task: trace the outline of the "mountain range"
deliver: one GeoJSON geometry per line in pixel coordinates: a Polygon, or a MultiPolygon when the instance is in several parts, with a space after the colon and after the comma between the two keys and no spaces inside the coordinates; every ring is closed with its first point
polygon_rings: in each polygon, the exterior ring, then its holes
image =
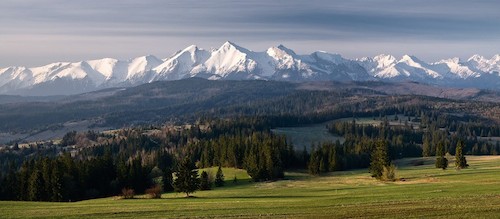
{"type": "Polygon", "coordinates": [[[214,80],[252,80],[311,81],[411,81],[455,87],[467,87],[493,89],[500,89],[500,55],[496,55],[489,59],[479,55],[475,55],[466,60],[455,58],[447,59],[432,63],[425,62],[414,56],[406,55],[400,58],[384,54],[373,57],[366,57],[358,59],[347,59],[338,54],[334,54],[321,51],[314,52],[308,55],[300,55],[282,45],[270,48],[262,52],[256,52],[242,47],[228,41],[218,48],[206,50],[193,45],[177,52],[170,57],[161,59],[151,55],[134,58],[126,61],[109,58],[76,62],[58,62],[39,67],[30,68],[24,67],[10,67],[0,69],[0,94],[33,95],[62,95],[75,94],[113,87],[126,87],[159,81],[176,80],[193,77],[198,77],[214,80]]]}

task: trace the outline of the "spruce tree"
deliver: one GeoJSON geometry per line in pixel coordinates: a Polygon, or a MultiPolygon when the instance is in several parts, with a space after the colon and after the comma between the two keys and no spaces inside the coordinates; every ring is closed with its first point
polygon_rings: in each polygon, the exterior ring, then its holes
{"type": "Polygon", "coordinates": [[[320,173],[320,162],[319,157],[321,154],[322,153],[318,150],[319,151],[312,151],[310,157],[308,166],[309,174],[314,175],[319,175],[320,173]]]}
{"type": "Polygon", "coordinates": [[[218,187],[224,186],[225,182],[224,179],[224,175],[221,167],[219,164],[218,170],[215,177],[215,186],[218,187]]]}
{"type": "Polygon", "coordinates": [[[208,173],[206,171],[202,171],[200,178],[200,190],[210,190],[211,188],[211,182],[210,182],[208,173]]]}
{"type": "Polygon", "coordinates": [[[52,171],[50,181],[51,186],[50,201],[55,201],[53,202],[62,201],[63,195],[63,183],[62,174],[59,168],[56,163],[52,171]]]}
{"type": "Polygon", "coordinates": [[[45,199],[45,184],[42,173],[40,170],[34,170],[29,179],[29,183],[28,192],[29,196],[28,197],[30,201],[44,201],[45,199]]]}
{"type": "Polygon", "coordinates": [[[436,168],[441,168],[444,170],[446,169],[448,165],[448,161],[447,158],[444,157],[445,154],[444,145],[442,141],[439,141],[436,148],[436,156],[437,154],[436,162],[435,164],[436,168]]]}
{"type": "Polygon", "coordinates": [[[429,138],[430,138],[428,134],[424,134],[426,135],[423,135],[423,140],[422,138],[423,142],[422,151],[422,156],[425,157],[431,156],[431,149],[430,142],[429,138]]]}
{"type": "Polygon", "coordinates": [[[337,159],[336,145],[330,145],[329,150],[328,171],[334,171],[338,169],[337,161],[338,157],[337,159]]]}
{"type": "Polygon", "coordinates": [[[198,177],[198,172],[195,168],[194,164],[190,159],[189,157],[186,157],[183,161],[179,163],[178,169],[176,173],[176,177],[177,177],[174,182],[174,185],[175,191],[185,193],[188,198],[191,192],[192,193],[198,189],[200,184],[200,180],[198,177]]]}
{"type": "Polygon", "coordinates": [[[456,147],[455,160],[455,165],[457,169],[460,169],[468,167],[468,165],[465,157],[463,153],[463,142],[460,140],[459,140],[456,147]]]}
{"type": "Polygon", "coordinates": [[[0,187],[0,191],[2,194],[2,200],[16,200],[16,196],[19,191],[19,187],[20,179],[17,174],[16,171],[15,165],[12,161],[9,165],[9,171],[7,175],[4,179],[0,176],[0,180],[4,182],[2,184],[0,187]]]}
{"type": "Polygon", "coordinates": [[[163,191],[165,192],[169,192],[174,191],[173,184],[172,170],[169,168],[165,168],[163,172],[162,180],[163,186],[163,191]]]}
{"type": "Polygon", "coordinates": [[[383,140],[378,140],[375,144],[374,150],[373,151],[371,155],[370,168],[369,167],[371,174],[372,172],[372,177],[374,177],[378,179],[380,179],[382,175],[384,167],[388,167],[390,163],[388,155],[388,147],[385,141],[383,140]]]}

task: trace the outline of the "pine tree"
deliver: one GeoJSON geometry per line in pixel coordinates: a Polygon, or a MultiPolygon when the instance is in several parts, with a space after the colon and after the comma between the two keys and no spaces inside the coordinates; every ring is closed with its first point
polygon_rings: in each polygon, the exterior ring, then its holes
{"type": "Polygon", "coordinates": [[[45,184],[42,173],[40,170],[34,170],[29,179],[29,183],[28,192],[29,196],[28,197],[30,201],[43,201],[45,196],[45,184]]]}
{"type": "Polygon", "coordinates": [[[255,179],[253,180],[260,178],[259,173],[260,168],[259,167],[259,157],[257,153],[257,150],[255,145],[252,145],[247,149],[244,164],[244,166],[247,171],[247,172],[252,179],[255,179]]]}
{"type": "Polygon", "coordinates": [[[52,171],[50,181],[51,179],[51,193],[50,200],[53,201],[57,202],[58,201],[62,201],[63,195],[62,197],[63,189],[62,174],[59,168],[56,163],[53,170],[52,171]]]}
{"type": "Polygon", "coordinates": [[[328,163],[329,165],[328,170],[330,171],[334,171],[338,169],[337,162],[338,157],[337,159],[336,145],[330,145],[329,148],[329,158],[328,163]]]}
{"type": "Polygon", "coordinates": [[[372,177],[374,177],[378,179],[380,179],[382,175],[384,167],[388,167],[390,163],[388,155],[388,147],[385,141],[383,140],[379,140],[375,143],[375,147],[371,155],[370,168],[369,167],[371,174],[372,172],[372,177]]]}
{"type": "Polygon", "coordinates": [[[163,191],[165,192],[169,192],[174,191],[173,182],[172,171],[170,168],[166,168],[163,172],[162,180],[163,186],[163,191]]]}
{"type": "Polygon", "coordinates": [[[428,134],[424,134],[426,135],[423,135],[423,143],[422,150],[423,148],[422,152],[422,156],[425,157],[431,156],[431,149],[430,142],[429,138],[430,138],[428,134]]]}
{"type": "Polygon", "coordinates": [[[202,171],[200,178],[200,190],[210,190],[211,188],[211,182],[210,182],[208,173],[206,171],[202,171]]]}
{"type": "Polygon", "coordinates": [[[179,165],[176,174],[177,177],[175,181],[174,180],[174,185],[175,191],[185,193],[188,198],[191,192],[192,193],[198,189],[200,184],[200,180],[198,177],[198,172],[189,157],[186,157],[179,165]]]}
{"type": "Polygon", "coordinates": [[[445,154],[444,145],[442,141],[439,141],[436,148],[436,156],[437,154],[436,162],[435,164],[436,168],[441,168],[444,170],[446,169],[448,165],[448,161],[447,158],[444,157],[445,154]]]}
{"type": "Polygon", "coordinates": [[[0,187],[1,199],[4,200],[16,200],[16,196],[19,190],[19,182],[20,180],[16,173],[15,166],[12,162],[9,166],[9,172],[5,178],[0,177],[0,181],[3,181],[1,186],[0,187]]]}
{"type": "Polygon", "coordinates": [[[318,151],[312,151],[310,157],[308,166],[309,174],[314,175],[318,175],[321,173],[320,170],[320,157],[321,153],[318,149],[318,151]]]}
{"type": "Polygon", "coordinates": [[[215,186],[218,187],[224,186],[225,182],[224,179],[224,175],[221,167],[219,164],[218,170],[215,177],[215,186]]]}
{"type": "Polygon", "coordinates": [[[457,169],[467,168],[468,166],[465,156],[463,154],[463,142],[460,140],[459,140],[456,147],[455,160],[455,165],[457,169]]]}
{"type": "Polygon", "coordinates": [[[300,166],[307,166],[307,165],[309,162],[310,155],[309,154],[307,151],[306,147],[304,146],[302,151],[301,154],[301,159],[302,165],[300,166]]]}

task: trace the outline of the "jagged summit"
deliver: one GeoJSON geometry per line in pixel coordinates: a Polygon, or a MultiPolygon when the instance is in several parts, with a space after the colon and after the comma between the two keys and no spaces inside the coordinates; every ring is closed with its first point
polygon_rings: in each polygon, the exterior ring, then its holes
{"type": "Polygon", "coordinates": [[[308,55],[298,55],[292,50],[281,44],[269,48],[262,52],[256,52],[238,45],[230,41],[226,41],[220,47],[208,50],[192,45],[178,51],[168,58],[160,59],[152,55],[143,56],[126,60],[107,58],[76,62],[58,62],[34,68],[18,67],[9,67],[0,69],[0,94],[48,95],[81,93],[104,88],[122,86],[131,86],[161,80],[176,80],[185,78],[198,77],[216,80],[226,79],[239,80],[257,79],[272,80],[306,81],[317,80],[364,81],[368,80],[413,81],[442,85],[498,89],[500,85],[500,55],[495,55],[489,59],[479,55],[473,55],[469,59],[463,60],[456,58],[445,59],[434,63],[427,63],[412,55],[405,55],[400,58],[385,54],[357,59],[347,59],[338,54],[321,51],[314,52],[308,55]]]}

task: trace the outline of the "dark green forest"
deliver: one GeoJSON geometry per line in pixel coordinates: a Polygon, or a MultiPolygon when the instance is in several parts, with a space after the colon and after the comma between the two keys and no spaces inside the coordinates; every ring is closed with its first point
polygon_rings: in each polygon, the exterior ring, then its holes
{"type": "MultiPolygon", "coordinates": [[[[499,139],[500,135],[499,115],[500,103],[449,99],[411,95],[388,95],[381,92],[363,88],[320,90],[298,89],[299,85],[282,82],[247,81],[231,82],[220,81],[207,83],[203,80],[193,79],[187,88],[186,81],[170,82],[166,88],[163,83],[154,83],[127,90],[99,99],[85,99],[57,102],[0,104],[1,130],[6,131],[48,128],[70,119],[86,119],[100,117],[99,123],[93,126],[110,126],[119,128],[104,132],[87,131],[66,133],[60,141],[25,142],[21,139],[4,145],[0,151],[0,200],[56,201],[74,201],[118,195],[127,189],[141,195],[151,188],[160,187],[163,192],[173,192],[176,186],[175,180],[181,166],[200,168],[219,166],[245,169],[254,181],[272,181],[286,178],[285,170],[303,170],[317,176],[328,172],[370,167],[375,177],[379,177],[380,170],[398,158],[455,155],[458,151],[466,155],[497,155],[500,151],[499,139]],[[279,127],[292,127],[325,122],[329,132],[344,138],[345,142],[312,142],[310,147],[298,150],[283,136],[275,134],[270,130],[279,127]],[[373,123],[367,124],[356,122],[358,118],[372,118],[373,123]],[[382,154],[378,159],[374,154],[382,154]]],[[[203,188],[208,190],[206,181],[203,188]]]]}

